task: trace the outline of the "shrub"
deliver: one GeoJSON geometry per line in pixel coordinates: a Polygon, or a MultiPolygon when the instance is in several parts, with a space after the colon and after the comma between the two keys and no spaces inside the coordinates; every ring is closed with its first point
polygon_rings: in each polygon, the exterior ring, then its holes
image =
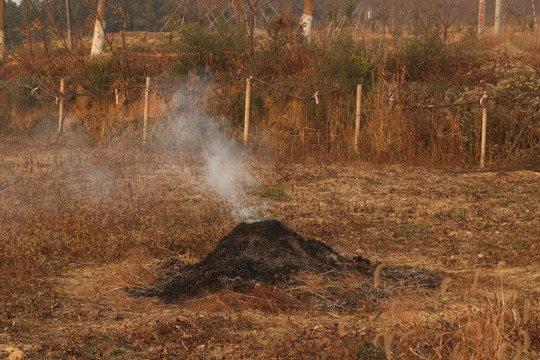
{"type": "Polygon", "coordinates": [[[194,71],[200,74],[207,74],[219,72],[233,72],[242,67],[249,43],[249,39],[244,31],[225,25],[219,25],[217,32],[208,32],[203,27],[198,24],[189,24],[179,28],[180,36],[176,43],[177,56],[172,63],[171,67],[172,73],[185,74],[194,71]]]}
{"type": "Polygon", "coordinates": [[[285,13],[271,19],[268,29],[268,36],[260,40],[258,44],[255,48],[251,62],[248,66],[248,70],[253,74],[260,76],[293,75],[303,73],[310,62],[311,55],[304,37],[301,32],[301,28],[297,17],[285,13]]]}
{"type": "Polygon", "coordinates": [[[368,52],[366,47],[361,40],[356,40],[351,34],[343,33],[330,38],[324,39],[316,45],[312,68],[316,76],[321,76],[337,78],[349,78],[362,79],[369,78],[372,70],[373,64],[372,56],[368,52]]]}
{"type": "Polygon", "coordinates": [[[427,36],[415,36],[411,38],[403,39],[401,43],[401,55],[403,64],[406,68],[408,78],[411,80],[420,80],[425,78],[427,74],[431,74],[437,72],[445,66],[446,58],[443,50],[444,45],[442,40],[438,33],[427,36]]]}

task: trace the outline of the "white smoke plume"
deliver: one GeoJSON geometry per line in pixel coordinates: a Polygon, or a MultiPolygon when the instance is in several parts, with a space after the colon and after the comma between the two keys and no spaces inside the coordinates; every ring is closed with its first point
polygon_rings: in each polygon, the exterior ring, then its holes
{"type": "Polygon", "coordinates": [[[256,217],[256,207],[248,205],[246,190],[252,187],[256,184],[255,178],[251,174],[242,160],[241,153],[234,143],[218,139],[214,139],[207,147],[207,157],[205,165],[206,175],[206,181],[209,186],[228,202],[231,207],[232,214],[239,220],[249,220],[256,217]]]}
{"type": "Polygon", "coordinates": [[[232,215],[239,221],[252,221],[264,217],[264,204],[260,203],[253,204],[254,199],[246,193],[256,185],[256,179],[250,172],[245,163],[243,150],[233,140],[228,138],[222,131],[222,121],[211,117],[203,110],[207,92],[210,88],[208,84],[203,84],[195,80],[189,80],[185,88],[181,89],[175,94],[176,102],[181,110],[174,115],[178,132],[178,141],[184,144],[184,150],[191,151],[201,150],[204,158],[205,181],[207,186],[225,200],[230,207],[232,215]]]}

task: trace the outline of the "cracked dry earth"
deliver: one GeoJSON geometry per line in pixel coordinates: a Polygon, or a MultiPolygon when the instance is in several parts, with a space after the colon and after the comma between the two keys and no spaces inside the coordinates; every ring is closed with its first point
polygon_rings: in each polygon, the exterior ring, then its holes
{"type": "MultiPolygon", "coordinates": [[[[329,279],[322,274],[299,273],[285,286],[258,285],[244,294],[227,289],[203,297],[165,305],[160,299],[129,297],[125,289],[136,284],[149,284],[173,260],[184,265],[195,264],[213,250],[219,240],[239,222],[228,212],[229,204],[203,184],[204,169],[174,154],[145,154],[112,150],[80,150],[74,151],[9,149],[11,155],[1,158],[0,234],[4,240],[0,252],[3,262],[0,295],[0,358],[9,356],[8,346],[21,349],[29,359],[236,358],[386,358],[388,350],[397,358],[437,358],[435,354],[465,353],[456,345],[447,345],[466,338],[471,330],[460,323],[487,325],[490,312],[494,318],[507,320],[508,355],[521,353],[528,358],[540,357],[540,275],[539,172],[529,171],[453,171],[402,166],[378,166],[367,164],[331,165],[310,163],[264,166],[269,162],[250,160],[249,166],[262,189],[280,189],[279,196],[257,196],[248,189],[244,201],[268,218],[276,218],[304,237],[320,240],[345,257],[363,256],[378,265],[415,267],[444,272],[448,276],[439,289],[411,288],[399,289],[383,278],[375,289],[373,275],[329,279]]],[[[487,343],[489,336],[478,329],[476,335],[487,343]]]]}

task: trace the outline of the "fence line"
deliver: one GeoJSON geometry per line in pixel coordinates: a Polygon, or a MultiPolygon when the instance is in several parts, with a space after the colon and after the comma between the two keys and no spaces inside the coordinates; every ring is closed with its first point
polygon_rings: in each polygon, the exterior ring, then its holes
{"type": "MultiPolygon", "coordinates": [[[[533,126],[523,127],[521,117],[536,119],[540,110],[540,93],[494,89],[472,89],[450,85],[414,84],[397,84],[344,79],[289,77],[250,78],[236,77],[200,77],[174,76],[147,78],[137,76],[124,78],[113,76],[92,77],[74,76],[66,79],[48,78],[21,79],[0,84],[0,89],[5,95],[0,102],[3,115],[0,119],[0,129],[10,127],[9,109],[20,107],[50,109],[58,103],[58,140],[62,134],[67,113],[73,113],[89,132],[98,132],[99,142],[103,141],[107,127],[113,134],[120,118],[137,133],[137,118],[142,116],[142,141],[143,147],[156,138],[155,130],[172,122],[171,115],[179,108],[186,108],[187,98],[195,96],[194,88],[202,87],[197,96],[210,98],[208,115],[230,119],[232,133],[237,128],[243,131],[245,145],[251,135],[250,123],[254,125],[255,136],[266,126],[278,136],[287,137],[293,146],[295,136],[301,147],[318,147],[329,151],[333,148],[343,151],[350,147],[355,153],[378,152],[403,152],[406,141],[426,142],[425,146],[435,148],[440,147],[445,137],[454,137],[469,157],[478,159],[481,167],[485,166],[486,156],[506,160],[518,147],[537,146],[538,135],[533,126]],[[92,111],[103,111],[102,124],[91,123],[92,111]],[[96,103],[109,108],[113,105],[117,108],[110,113],[95,108],[96,103]],[[493,118],[489,130],[486,126],[488,109],[493,118]],[[506,148],[507,153],[501,153],[497,146],[506,148]],[[90,110],[86,111],[80,104],[85,102],[90,110]],[[316,144],[309,142],[315,136],[316,144]],[[481,116],[481,124],[475,125],[481,116]]],[[[199,99],[193,100],[190,106],[201,107],[209,106],[199,99]]],[[[457,145],[447,142],[444,146],[457,149],[457,145]]]]}

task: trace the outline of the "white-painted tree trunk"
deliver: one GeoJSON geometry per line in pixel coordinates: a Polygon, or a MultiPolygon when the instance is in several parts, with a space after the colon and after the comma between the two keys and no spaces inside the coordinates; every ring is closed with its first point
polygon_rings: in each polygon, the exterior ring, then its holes
{"type": "Polygon", "coordinates": [[[478,21],[478,27],[477,31],[478,35],[482,35],[484,31],[485,10],[485,0],[479,0],[479,4],[478,21]]]}
{"type": "Polygon", "coordinates": [[[494,31],[494,35],[498,35],[502,34],[503,20],[503,15],[504,17],[503,10],[503,0],[496,0],[495,5],[495,14],[494,31]]]}
{"type": "Polygon", "coordinates": [[[300,20],[300,21],[302,28],[304,37],[305,37],[309,40],[311,39],[312,29],[313,16],[309,15],[303,14],[300,20]]]}
{"type": "Polygon", "coordinates": [[[96,13],[96,17],[94,31],[92,46],[91,51],[91,55],[101,55],[103,51],[103,47],[105,39],[105,18],[106,0],[99,0],[96,13]]]}

